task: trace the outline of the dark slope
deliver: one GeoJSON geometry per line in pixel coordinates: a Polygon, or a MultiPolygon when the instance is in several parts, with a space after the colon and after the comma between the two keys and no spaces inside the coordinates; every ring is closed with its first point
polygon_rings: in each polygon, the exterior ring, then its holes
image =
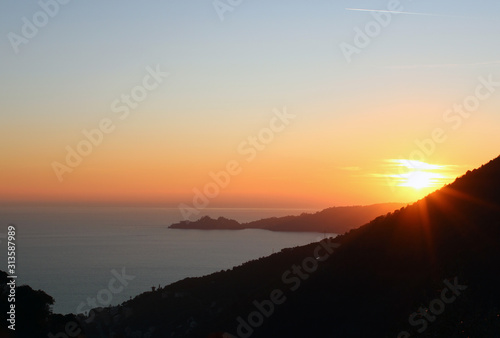
{"type": "Polygon", "coordinates": [[[63,316],[61,315],[53,315],[51,312],[51,307],[54,303],[54,299],[41,290],[34,290],[29,286],[26,285],[16,286],[15,301],[9,301],[11,293],[11,284],[13,279],[9,277],[4,271],[0,271],[0,293],[1,291],[0,304],[1,313],[0,334],[0,338],[43,338],[48,337],[49,332],[64,332],[66,324],[72,321],[77,329],[76,317],[72,315],[63,316]],[[15,313],[11,310],[13,304],[15,313]]]}
{"type": "Polygon", "coordinates": [[[220,229],[230,230],[251,229],[262,229],[274,231],[283,231],[336,233],[340,234],[366,223],[376,217],[387,213],[404,206],[404,204],[398,203],[384,203],[365,206],[334,207],[325,209],[315,213],[304,213],[298,216],[272,217],[246,223],[241,223],[221,217],[217,219],[213,219],[207,216],[203,217],[196,221],[192,222],[183,221],[171,225],[170,228],[181,229],[215,230],[220,229]]]}
{"type": "MultiPolygon", "coordinates": [[[[407,330],[400,337],[416,337],[420,328],[423,337],[500,337],[500,157],[486,165],[463,176],[450,185],[412,205],[377,219],[334,240],[341,244],[330,257],[308,273],[304,272],[304,266],[309,266],[327,251],[317,251],[318,243],[287,250],[233,269],[203,277],[183,280],[158,291],[142,294],[115,311],[127,311],[132,314],[129,318],[105,325],[105,310],[99,314],[95,323],[114,332],[151,332],[153,337],[207,337],[214,332],[228,332],[236,335],[238,331],[238,316],[248,322],[249,314],[253,313],[255,328],[251,337],[397,337],[400,331],[407,330]],[[260,324],[255,301],[260,303],[269,299],[272,290],[281,290],[286,298],[286,302],[275,306],[272,314],[260,324]],[[431,312],[422,312],[429,317],[416,316],[414,325],[409,324],[408,317],[421,307],[438,306],[442,296],[450,302],[443,308],[435,307],[436,315],[431,312]],[[465,290],[456,289],[454,294],[446,283],[465,285],[465,290]],[[289,273],[295,263],[302,272],[289,273]],[[293,279],[300,274],[303,279],[293,279]]],[[[240,337],[248,335],[240,331],[240,337]]]]}

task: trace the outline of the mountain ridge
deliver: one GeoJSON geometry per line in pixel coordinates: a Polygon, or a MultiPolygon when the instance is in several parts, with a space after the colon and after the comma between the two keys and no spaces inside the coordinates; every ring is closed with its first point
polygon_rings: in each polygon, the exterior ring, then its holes
{"type": "Polygon", "coordinates": [[[214,219],[206,215],[195,221],[183,221],[170,225],[168,228],[177,229],[219,230],[263,229],[273,231],[317,232],[328,233],[343,233],[351,229],[366,223],[377,216],[390,212],[406,205],[403,203],[381,203],[364,206],[354,206],[332,207],[324,209],[315,213],[303,213],[297,216],[271,217],[249,222],[241,223],[234,220],[221,217],[214,219]]]}
{"type": "MultiPolygon", "coordinates": [[[[479,168],[468,172],[443,188],[408,206],[377,218],[330,241],[339,245],[335,252],[312,273],[300,281],[300,287],[291,291],[284,288],[282,273],[314,256],[317,243],[285,250],[279,253],[247,263],[235,268],[200,278],[191,278],[173,284],[157,292],[177,292],[186,295],[197,307],[185,305],[189,318],[167,310],[174,305],[162,300],[154,292],[141,295],[125,305],[143,311],[151,307],[163,314],[170,313],[173,323],[162,324],[158,321],[155,330],[177,337],[207,337],[211,331],[213,337],[223,337],[222,332],[229,332],[232,336],[273,337],[333,336],[342,337],[412,337],[417,336],[438,337],[465,337],[500,336],[500,275],[496,269],[500,264],[500,157],[479,168]],[[286,289],[286,302],[276,306],[271,316],[254,326],[249,323],[250,316],[256,312],[255,304],[269,299],[272,290],[286,289]],[[448,284],[458,290],[462,284],[466,289],[437,316],[428,309],[445,290],[450,291],[448,284]]],[[[130,327],[138,330],[145,324],[138,320],[129,320],[130,327]]]]}

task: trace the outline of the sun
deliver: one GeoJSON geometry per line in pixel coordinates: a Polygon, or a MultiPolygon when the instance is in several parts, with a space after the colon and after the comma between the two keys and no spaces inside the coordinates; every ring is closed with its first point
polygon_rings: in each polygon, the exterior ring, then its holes
{"type": "Polygon", "coordinates": [[[406,180],[406,181],[399,185],[404,186],[405,186],[413,188],[417,190],[420,190],[424,188],[428,188],[434,185],[433,179],[436,174],[430,172],[420,171],[415,171],[408,173],[406,180]]]}
{"type": "Polygon", "coordinates": [[[438,172],[443,170],[445,166],[436,165],[418,161],[406,160],[399,159],[390,161],[395,164],[398,169],[399,173],[395,175],[391,175],[396,182],[396,185],[402,187],[407,187],[419,190],[428,189],[442,185],[443,182],[446,177],[438,172]]]}

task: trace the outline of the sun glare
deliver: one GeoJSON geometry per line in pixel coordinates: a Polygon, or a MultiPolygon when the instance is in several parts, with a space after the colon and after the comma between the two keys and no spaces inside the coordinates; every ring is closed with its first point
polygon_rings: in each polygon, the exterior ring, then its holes
{"type": "Polygon", "coordinates": [[[441,175],[423,171],[414,171],[407,174],[406,181],[402,182],[399,186],[404,186],[411,187],[417,190],[430,187],[434,185],[433,179],[434,179],[441,175]]]}
{"type": "Polygon", "coordinates": [[[391,176],[396,182],[396,186],[409,187],[418,190],[441,186],[446,182],[447,177],[439,172],[445,170],[447,166],[436,165],[418,161],[396,159],[398,160],[390,160],[398,169],[399,173],[391,176]]]}

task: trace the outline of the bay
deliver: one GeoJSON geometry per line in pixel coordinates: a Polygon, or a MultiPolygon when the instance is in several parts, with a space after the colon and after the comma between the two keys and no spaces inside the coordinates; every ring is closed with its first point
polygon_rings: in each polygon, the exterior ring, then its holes
{"type": "MultiPolygon", "coordinates": [[[[178,209],[130,207],[1,207],[0,212],[0,236],[6,234],[8,224],[16,224],[16,270],[18,285],[27,284],[33,288],[43,290],[56,300],[52,312],[61,314],[85,312],[96,306],[116,305],[154,287],[163,286],[188,277],[197,277],[234,267],[250,260],[266,256],[285,248],[311,243],[331,234],[279,232],[252,229],[235,231],[227,230],[213,230],[209,231],[168,229],[168,225],[181,219],[178,209]]],[[[274,216],[296,215],[314,210],[296,209],[206,209],[200,216],[208,215],[212,217],[222,216],[235,219],[241,222],[274,216]]],[[[7,270],[7,239],[0,237],[0,260],[0,270],[7,270]]]]}

